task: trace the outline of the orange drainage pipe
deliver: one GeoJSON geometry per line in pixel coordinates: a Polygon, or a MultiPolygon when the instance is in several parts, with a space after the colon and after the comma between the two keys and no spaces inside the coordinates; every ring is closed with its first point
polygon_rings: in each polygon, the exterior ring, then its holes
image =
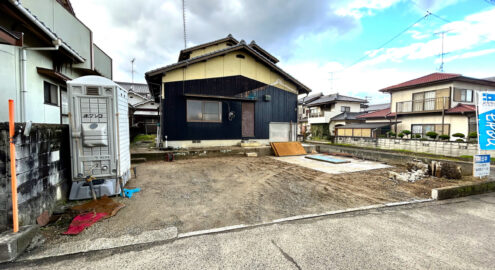
{"type": "Polygon", "coordinates": [[[12,205],[13,227],[13,233],[17,233],[19,229],[18,218],[17,190],[16,167],[15,149],[14,138],[15,131],[14,108],[14,101],[9,99],[9,126],[10,148],[10,155],[11,177],[11,191],[12,205]]]}

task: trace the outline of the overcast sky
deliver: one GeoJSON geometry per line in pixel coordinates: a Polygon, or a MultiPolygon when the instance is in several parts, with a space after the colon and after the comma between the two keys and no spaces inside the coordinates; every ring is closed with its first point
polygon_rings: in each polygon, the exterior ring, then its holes
{"type": "MultiPolygon", "coordinates": [[[[225,37],[230,33],[239,40],[243,39],[247,42],[254,40],[261,46],[280,59],[278,65],[316,92],[331,93],[337,92],[360,97],[371,97],[371,103],[389,102],[389,97],[377,91],[387,86],[437,71],[440,65],[441,39],[440,31],[449,31],[444,35],[445,72],[457,73],[480,78],[495,76],[493,65],[495,61],[495,6],[484,0],[351,0],[347,1],[271,0],[186,0],[187,42],[188,47],[225,37]],[[380,50],[376,49],[426,14],[427,9],[445,20],[431,16],[417,24],[380,50]],[[355,65],[350,66],[363,56],[367,57],[355,65]]],[[[114,59],[114,81],[131,81],[131,59],[136,58],[134,82],[144,82],[144,73],[152,69],[176,62],[180,50],[184,48],[182,17],[182,2],[178,0],[71,0],[76,16],[92,29],[95,43],[114,59]]]]}

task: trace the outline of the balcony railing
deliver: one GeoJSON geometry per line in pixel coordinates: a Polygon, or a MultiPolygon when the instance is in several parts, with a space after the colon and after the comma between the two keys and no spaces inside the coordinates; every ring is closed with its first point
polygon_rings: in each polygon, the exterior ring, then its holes
{"type": "Polygon", "coordinates": [[[310,113],[309,116],[311,118],[323,117],[324,116],[324,112],[318,112],[316,113],[310,113]]]}
{"type": "Polygon", "coordinates": [[[440,97],[436,98],[431,98],[427,99],[415,100],[400,102],[396,102],[396,109],[397,113],[425,112],[438,111],[450,109],[449,97],[440,97]]]}

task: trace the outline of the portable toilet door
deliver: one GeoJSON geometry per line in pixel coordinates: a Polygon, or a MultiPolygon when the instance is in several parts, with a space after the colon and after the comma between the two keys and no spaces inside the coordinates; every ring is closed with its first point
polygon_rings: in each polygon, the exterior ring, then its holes
{"type": "Polygon", "coordinates": [[[97,187],[98,196],[107,195],[117,195],[120,191],[118,177],[126,183],[130,176],[129,129],[127,111],[127,91],[109,79],[97,76],[85,76],[68,82],[69,102],[69,120],[71,144],[72,170],[73,187],[70,198],[75,199],[83,199],[90,195],[87,185],[80,181],[84,180],[89,176],[102,180],[103,186],[97,187]]]}

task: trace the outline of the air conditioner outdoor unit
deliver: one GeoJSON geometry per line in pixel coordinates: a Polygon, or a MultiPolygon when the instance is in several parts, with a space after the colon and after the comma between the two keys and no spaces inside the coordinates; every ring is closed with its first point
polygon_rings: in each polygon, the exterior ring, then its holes
{"type": "Polygon", "coordinates": [[[68,82],[70,143],[71,148],[72,184],[69,200],[88,199],[92,197],[91,185],[85,180],[92,179],[93,189],[97,197],[121,194],[121,187],[131,178],[130,167],[130,151],[128,113],[128,95],[127,91],[114,82],[104,77],[96,76],[84,76],[68,82]]]}

